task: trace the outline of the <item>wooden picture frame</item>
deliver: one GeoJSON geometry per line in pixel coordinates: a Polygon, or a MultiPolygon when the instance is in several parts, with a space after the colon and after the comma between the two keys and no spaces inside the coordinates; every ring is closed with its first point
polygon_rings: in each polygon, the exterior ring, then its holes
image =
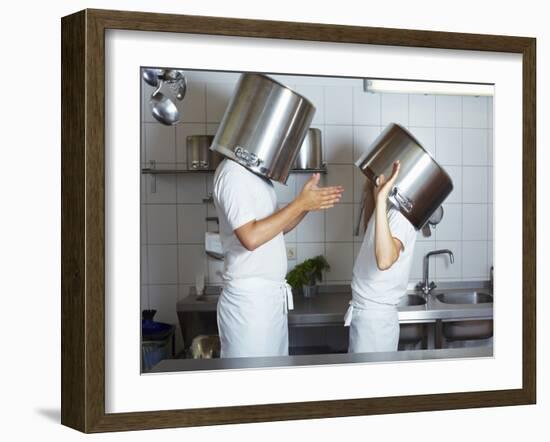
{"type": "Polygon", "coordinates": [[[529,404],[536,402],[536,42],[534,38],[290,22],[100,10],[85,10],[62,18],[62,274],[61,335],[62,355],[62,424],[87,433],[220,424],[317,418],[529,404]],[[523,238],[522,389],[323,401],[123,413],[105,413],[105,164],[105,33],[107,29],[184,33],[410,47],[503,52],[521,54],[523,74],[523,238]]]}

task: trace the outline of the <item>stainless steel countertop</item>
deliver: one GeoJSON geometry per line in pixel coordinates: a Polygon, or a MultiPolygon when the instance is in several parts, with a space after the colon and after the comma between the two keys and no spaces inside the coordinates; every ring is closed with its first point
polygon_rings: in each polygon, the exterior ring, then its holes
{"type": "Polygon", "coordinates": [[[367,363],[444,359],[493,357],[493,346],[477,347],[448,349],[414,350],[390,352],[362,353],[345,353],[314,355],[299,355],[275,357],[230,358],[204,359],[172,359],[162,360],[148,372],[143,374],[168,372],[189,371],[203,371],[223,369],[235,369],[322,365],[331,365],[353,363],[367,363]]]}
{"type": "MultiPolygon", "coordinates": [[[[414,306],[400,306],[398,310],[400,323],[427,322],[438,320],[455,320],[462,319],[475,320],[493,318],[493,303],[465,305],[442,303],[436,299],[436,295],[443,293],[449,293],[473,290],[480,290],[492,294],[492,290],[488,281],[478,281],[468,282],[459,281],[455,282],[438,283],[438,287],[429,295],[426,304],[414,306]]],[[[351,299],[351,289],[349,285],[321,285],[318,295],[312,298],[305,298],[300,295],[294,294],[294,309],[289,311],[288,320],[290,326],[343,325],[344,321],[344,315],[351,299]]],[[[177,311],[184,312],[215,312],[218,297],[222,286],[208,286],[202,299],[196,297],[195,288],[191,287],[190,294],[177,303],[177,311]]],[[[414,289],[414,285],[409,285],[407,295],[421,294],[414,289]]]]}

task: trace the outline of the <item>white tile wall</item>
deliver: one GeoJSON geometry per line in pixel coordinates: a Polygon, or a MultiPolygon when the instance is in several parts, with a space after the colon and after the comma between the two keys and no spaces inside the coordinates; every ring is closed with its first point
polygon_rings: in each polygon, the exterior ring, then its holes
{"type": "Polygon", "coordinates": [[[149,205],[147,212],[147,236],[149,244],[175,244],[177,241],[177,226],[176,205],[149,205]]]}
{"type": "Polygon", "coordinates": [[[487,204],[463,204],[463,222],[462,239],[466,241],[473,240],[487,240],[487,204]]]}
{"type": "Polygon", "coordinates": [[[435,127],[435,96],[431,95],[421,95],[411,94],[409,97],[409,125],[415,127],[428,127],[432,128],[435,127]]]}
{"type": "Polygon", "coordinates": [[[437,240],[458,241],[462,240],[463,222],[463,205],[459,204],[444,204],[444,215],[440,223],[434,227],[435,236],[437,240]]]}
{"type": "Polygon", "coordinates": [[[384,127],[391,123],[398,123],[405,126],[409,125],[409,114],[408,105],[409,100],[407,94],[381,94],[381,125],[384,127]]]}
{"type": "Polygon", "coordinates": [[[487,165],[488,157],[488,129],[465,129],[462,130],[463,138],[463,165],[468,165],[483,166],[487,165]]]}
{"type": "Polygon", "coordinates": [[[178,284],[178,279],[177,271],[178,263],[177,245],[155,245],[151,244],[147,246],[148,264],[148,284],[178,284]]]}
{"type": "Polygon", "coordinates": [[[344,187],[344,191],[341,198],[340,202],[345,203],[353,203],[353,175],[354,169],[358,168],[350,164],[351,165],[329,165],[329,171],[325,179],[326,185],[331,186],[340,185],[344,187]]]}
{"type": "Polygon", "coordinates": [[[487,134],[488,132],[487,139],[487,164],[490,166],[494,165],[493,164],[493,131],[492,129],[488,129],[487,134]]]}
{"type": "Polygon", "coordinates": [[[353,121],[352,87],[347,86],[325,86],[325,124],[346,125],[351,125],[353,121]]]}
{"type": "Polygon", "coordinates": [[[307,259],[312,258],[316,256],[325,254],[325,245],[323,241],[319,243],[311,243],[303,244],[298,248],[297,253],[297,261],[302,262],[307,259]]]}
{"type": "Polygon", "coordinates": [[[341,243],[326,243],[325,248],[327,261],[331,267],[329,271],[326,272],[326,277],[327,281],[350,281],[352,275],[354,252],[353,248],[354,242],[343,242],[341,243]]]}
{"type": "Polygon", "coordinates": [[[462,199],[463,203],[487,203],[488,199],[488,168],[482,167],[473,167],[465,166],[462,168],[463,174],[463,192],[462,199]]]}
{"type": "Polygon", "coordinates": [[[178,283],[185,284],[195,284],[195,275],[201,273],[207,276],[206,254],[204,252],[204,245],[191,245],[187,244],[178,246],[178,283]]]}
{"type": "Polygon", "coordinates": [[[365,93],[362,86],[353,88],[353,125],[364,125],[377,126],[381,124],[381,103],[380,94],[369,93],[365,93]]]}
{"type": "Polygon", "coordinates": [[[353,204],[341,203],[326,212],[326,235],[325,237],[327,242],[336,242],[353,241],[353,204]]]}
{"type": "Polygon", "coordinates": [[[301,243],[304,242],[325,242],[325,214],[321,211],[315,211],[307,214],[297,227],[297,241],[301,243]]]}
{"type": "Polygon", "coordinates": [[[462,130],[458,128],[436,128],[436,159],[439,164],[443,166],[455,165],[462,166],[462,130]]]}
{"type": "Polygon", "coordinates": [[[139,248],[141,248],[140,271],[141,276],[140,281],[142,285],[144,284],[148,284],[149,279],[148,275],[149,271],[148,260],[148,246],[144,245],[143,245],[139,248]]]}
{"type": "Polygon", "coordinates": [[[198,173],[191,174],[177,174],[177,203],[192,203],[199,204],[203,202],[202,200],[207,197],[207,178],[206,174],[198,173]]]}
{"type": "Polygon", "coordinates": [[[493,179],[493,168],[488,166],[487,171],[487,187],[488,185],[487,194],[487,202],[489,203],[493,203],[494,180],[493,179]]]}
{"type": "Polygon", "coordinates": [[[206,229],[206,225],[207,209],[205,204],[186,204],[177,206],[177,243],[196,244],[204,244],[204,236],[206,229]]]}
{"type": "MultiPolygon", "coordinates": [[[[355,238],[353,231],[358,216],[361,193],[365,178],[352,163],[371,147],[371,144],[389,122],[404,124],[434,156],[450,175],[454,184],[454,190],[444,204],[445,216],[428,239],[419,232],[411,273],[411,281],[419,280],[422,275],[422,257],[429,251],[438,248],[450,248],[455,256],[455,263],[450,265],[447,257],[432,257],[430,276],[435,279],[486,279],[493,260],[492,160],[493,146],[493,123],[492,98],[474,97],[364,93],[361,80],[305,77],[273,76],[307,97],[317,107],[312,126],[322,130],[323,148],[329,171],[321,180],[321,185],[343,185],[345,190],[341,203],[330,211],[309,213],[297,228],[285,236],[286,244],[296,248],[296,258],[288,262],[288,269],[308,258],[324,254],[332,267],[325,275],[326,282],[349,282],[354,261],[361,245],[363,231],[355,238]]],[[[142,176],[142,282],[147,302],[166,312],[160,316],[175,320],[169,311],[174,296],[184,296],[194,283],[194,273],[203,271],[209,283],[220,283],[224,263],[205,256],[203,249],[204,231],[218,229],[215,222],[206,222],[206,216],[216,216],[215,207],[202,201],[211,190],[212,174],[193,174],[142,176]]],[[[183,121],[175,127],[162,126],[151,117],[147,102],[151,89],[143,88],[142,165],[153,159],[161,166],[186,167],[186,136],[194,134],[215,134],[239,76],[235,73],[189,72],[187,96],[180,105],[183,121]]],[[[293,200],[309,177],[301,174],[290,175],[287,186],[274,184],[281,208],[293,200]]]]}
{"type": "Polygon", "coordinates": [[[487,241],[463,241],[462,246],[464,259],[463,262],[463,277],[470,279],[486,279],[489,270],[488,266],[487,255],[488,248],[487,241]]]}
{"type": "Polygon", "coordinates": [[[468,96],[462,98],[462,116],[463,120],[462,125],[465,128],[488,128],[488,120],[489,116],[487,106],[488,106],[487,97],[474,97],[468,96]]]}
{"type": "Polygon", "coordinates": [[[462,127],[462,97],[456,96],[436,96],[436,127],[462,127]]]}
{"type": "Polygon", "coordinates": [[[175,161],[175,136],[176,132],[175,127],[162,125],[157,123],[146,123],[144,126],[146,153],[146,162],[153,161],[160,163],[164,163],[173,164],[175,161]]]}
{"type": "Polygon", "coordinates": [[[174,175],[163,174],[161,175],[143,175],[142,179],[144,182],[143,189],[145,194],[143,201],[144,203],[153,204],[176,204],[176,187],[177,177],[174,175]]]}
{"type": "Polygon", "coordinates": [[[353,150],[349,148],[353,145],[353,126],[349,125],[326,125],[324,133],[325,159],[328,164],[349,164],[353,162],[353,150]]]}

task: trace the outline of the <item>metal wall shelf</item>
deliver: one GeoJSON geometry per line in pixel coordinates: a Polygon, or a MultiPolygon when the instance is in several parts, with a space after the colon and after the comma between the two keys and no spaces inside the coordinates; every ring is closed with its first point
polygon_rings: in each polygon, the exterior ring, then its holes
{"type": "Polygon", "coordinates": [[[166,169],[146,168],[142,168],[141,171],[142,174],[154,174],[152,175],[161,174],[173,174],[192,173],[190,174],[197,173],[212,173],[216,171],[212,169],[199,169],[195,170],[181,169],[166,169]]]}
{"type": "MultiPolygon", "coordinates": [[[[151,167],[146,167],[141,169],[141,174],[149,174],[153,176],[150,183],[151,187],[151,193],[156,193],[156,175],[179,174],[187,174],[210,173],[214,173],[216,169],[173,169],[165,168],[167,169],[159,168],[155,168],[155,162],[151,161],[151,167]]],[[[326,164],[323,164],[322,168],[316,169],[294,169],[290,170],[290,173],[318,173],[327,174],[327,168],[326,164]]],[[[210,202],[209,199],[203,199],[204,202],[210,202]]]]}
{"type": "MultiPolygon", "coordinates": [[[[161,174],[183,174],[210,173],[214,173],[216,169],[195,169],[197,170],[189,169],[168,169],[146,168],[142,168],[141,171],[142,174],[150,174],[154,175],[161,174]]],[[[291,169],[290,173],[319,173],[326,174],[327,172],[327,168],[325,164],[322,168],[316,169],[291,169]]]]}

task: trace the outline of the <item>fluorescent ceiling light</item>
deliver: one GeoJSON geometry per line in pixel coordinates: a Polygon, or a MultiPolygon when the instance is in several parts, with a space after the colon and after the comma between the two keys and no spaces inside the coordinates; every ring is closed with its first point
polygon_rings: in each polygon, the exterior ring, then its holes
{"type": "Polygon", "coordinates": [[[406,93],[427,94],[458,95],[489,96],[494,96],[494,86],[490,84],[468,83],[444,82],[420,81],[408,80],[375,79],[364,79],[364,91],[369,92],[406,93]]]}

